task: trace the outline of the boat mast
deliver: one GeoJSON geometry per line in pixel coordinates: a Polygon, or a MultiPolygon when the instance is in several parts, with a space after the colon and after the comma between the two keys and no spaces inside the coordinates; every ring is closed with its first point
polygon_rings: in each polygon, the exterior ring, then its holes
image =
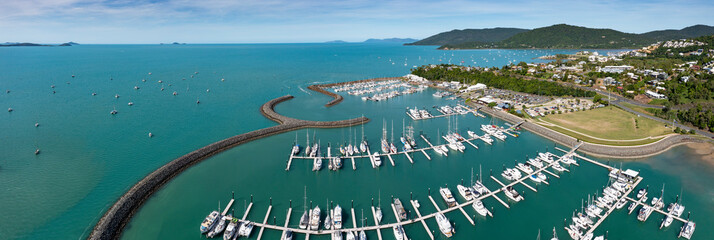
{"type": "Polygon", "coordinates": [[[393,129],[393,121],[392,119],[391,130],[391,138],[390,142],[392,143],[394,142],[393,129]]]}
{"type": "Polygon", "coordinates": [[[304,186],[304,212],[307,212],[307,208],[306,201],[307,197],[306,199],[306,186],[304,186]]]}

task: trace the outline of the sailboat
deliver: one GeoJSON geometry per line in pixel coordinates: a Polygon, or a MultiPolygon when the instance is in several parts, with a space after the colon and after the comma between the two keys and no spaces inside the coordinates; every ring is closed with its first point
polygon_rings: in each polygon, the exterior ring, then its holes
{"type": "Polygon", "coordinates": [[[368,144],[364,136],[364,124],[362,124],[362,140],[360,144],[360,151],[363,153],[367,151],[368,145],[368,144]]]}
{"type": "Polygon", "coordinates": [[[375,216],[377,220],[378,223],[381,222],[383,215],[381,209],[381,189],[379,192],[378,206],[376,208],[375,212],[375,216]]]}
{"type": "MultiPolygon", "coordinates": [[[[359,240],[366,240],[367,238],[366,234],[364,230],[361,230],[359,233],[359,240]]],[[[364,219],[363,208],[362,210],[362,214],[361,212],[362,219],[361,217],[362,223],[362,228],[364,228],[364,219]]]]}
{"type": "Polygon", "coordinates": [[[305,185],[304,200],[304,212],[300,220],[299,227],[301,229],[307,229],[307,227],[309,223],[309,213],[307,209],[306,200],[306,187],[305,185]]]}

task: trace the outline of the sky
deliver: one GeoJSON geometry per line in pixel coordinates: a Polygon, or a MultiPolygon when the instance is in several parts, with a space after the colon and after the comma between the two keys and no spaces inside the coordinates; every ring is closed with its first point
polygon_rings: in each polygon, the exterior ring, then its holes
{"type": "Polygon", "coordinates": [[[370,38],[389,38],[393,37],[421,39],[438,33],[454,29],[503,27],[536,28],[562,23],[595,28],[609,28],[625,32],[638,33],[666,29],[678,29],[697,24],[714,25],[714,4],[709,0],[682,1],[678,0],[603,1],[599,0],[584,1],[572,0],[538,1],[516,0],[487,1],[473,0],[375,0],[194,0],[0,0],[0,42],[62,43],[71,41],[90,44],[102,44],[125,43],[129,44],[181,42],[190,43],[286,43],[321,42],[333,40],[360,41],[370,38]]]}

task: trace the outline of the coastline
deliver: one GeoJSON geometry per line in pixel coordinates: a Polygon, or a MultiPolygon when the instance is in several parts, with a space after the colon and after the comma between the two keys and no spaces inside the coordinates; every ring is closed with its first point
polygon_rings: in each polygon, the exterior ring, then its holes
{"type": "Polygon", "coordinates": [[[242,144],[272,135],[305,128],[338,128],[364,124],[370,120],[365,117],[336,121],[311,121],[292,118],[281,115],[274,111],[275,105],[293,98],[290,94],[270,100],[261,106],[260,111],[263,116],[278,123],[279,125],[260,129],[234,136],[208,145],[184,155],[169,162],[149,174],[133,186],[125,193],[107,210],[96,224],[87,239],[119,239],[125,226],[136,212],[155,192],[182,172],[194,165],[214,155],[242,144]]]}
{"type": "MultiPolygon", "coordinates": [[[[676,146],[691,143],[708,143],[704,139],[688,135],[671,135],[652,143],[642,145],[630,146],[613,146],[597,144],[585,142],[578,150],[579,151],[592,156],[607,158],[634,159],[654,156],[666,151],[676,146]]],[[[495,111],[485,106],[472,103],[467,103],[470,107],[475,107],[479,110],[492,116],[514,124],[523,121],[522,128],[553,141],[566,146],[573,146],[581,142],[577,139],[547,128],[508,113],[495,111]]]]}

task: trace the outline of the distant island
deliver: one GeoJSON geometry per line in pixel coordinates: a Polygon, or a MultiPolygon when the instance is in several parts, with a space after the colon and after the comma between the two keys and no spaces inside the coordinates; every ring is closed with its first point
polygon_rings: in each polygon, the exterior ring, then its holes
{"type": "Polygon", "coordinates": [[[481,49],[494,48],[517,49],[629,49],[644,47],[656,42],[677,39],[701,37],[714,34],[714,27],[705,25],[696,25],[677,30],[665,30],[653,31],[640,34],[626,33],[611,29],[600,29],[562,24],[533,29],[503,28],[454,30],[437,34],[416,42],[404,45],[440,45],[439,49],[451,50],[456,49],[481,49]]]}
{"type": "Polygon", "coordinates": [[[417,41],[419,41],[418,39],[408,38],[393,38],[377,39],[372,38],[365,40],[364,43],[409,43],[417,41]]]}
{"type": "Polygon", "coordinates": [[[327,43],[409,43],[413,42],[418,41],[418,39],[408,38],[387,38],[381,39],[371,38],[361,42],[349,42],[342,40],[335,40],[324,42],[327,43]]]}
{"type": "Polygon", "coordinates": [[[23,47],[42,46],[68,46],[79,45],[78,43],[72,42],[63,43],[58,45],[44,44],[31,43],[25,42],[21,43],[17,42],[5,42],[7,43],[2,43],[1,42],[0,47],[23,47]]]}

